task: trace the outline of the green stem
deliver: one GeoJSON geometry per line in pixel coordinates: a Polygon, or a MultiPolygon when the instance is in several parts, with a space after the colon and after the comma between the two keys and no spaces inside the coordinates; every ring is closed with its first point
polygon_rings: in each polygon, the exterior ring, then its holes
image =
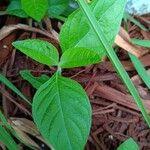
{"type": "Polygon", "coordinates": [[[130,78],[120,62],[117,56],[112,47],[109,43],[105,37],[105,36],[94,15],[91,11],[88,5],[85,1],[86,0],[77,0],[78,4],[79,2],[80,7],[84,13],[88,20],[95,33],[99,39],[100,43],[101,41],[102,43],[105,48],[107,55],[116,69],[116,70],[120,76],[130,92],[134,99],[143,116],[149,127],[150,127],[150,117],[147,112],[141,99],[138,92],[137,91],[135,87],[130,79],[130,78]]]}
{"type": "Polygon", "coordinates": [[[61,75],[62,70],[60,66],[58,64],[57,72],[55,72],[59,75],[61,75]]]}

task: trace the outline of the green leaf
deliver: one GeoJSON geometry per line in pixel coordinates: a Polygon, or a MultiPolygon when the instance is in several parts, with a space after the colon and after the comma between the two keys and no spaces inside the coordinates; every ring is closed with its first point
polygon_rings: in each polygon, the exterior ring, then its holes
{"type": "Polygon", "coordinates": [[[41,21],[41,20],[45,15],[48,8],[48,0],[21,0],[23,10],[31,17],[35,19],[37,21],[41,21]]]}
{"type": "Polygon", "coordinates": [[[6,147],[10,150],[19,150],[18,146],[17,145],[9,133],[0,125],[0,141],[6,145],[6,147]]]}
{"type": "Polygon", "coordinates": [[[24,18],[27,18],[28,16],[22,8],[21,4],[21,0],[12,0],[8,6],[6,11],[7,11],[8,14],[13,15],[24,18]]]}
{"type": "Polygon", "coordinates": [[[70,68],[84,66],[97,63],[100,62],[100,58],[98,54],[98,53],[95,52],[91,50],[83,48],[72,48],[70,49],[69,49],[63,53],[63,55],[61,57],[59,66],[62,68],[70,68]]]}
{"type": "Polygon", "coordinates": [[[7,120],[1,111],[0,109],[0,120],[3,124],[7,126],[8,124],[7,120]]]}
{"type": "Polygon", "coordinates": [[[68,0],[48,0],[49,7],[48,8],[48,15],[51,16],[59,15],[63,12],[65,12],[63,11],[67,8],[68,4],[68,0]]]}
{"type": "MultiPolygon", "coordinates": [[[[94,15],[85,1],[81,0],[77,0],[80,6],[80,7],[84,13],[87,18],[90,25],[99,40],[103,45],[107,54],[107,55],[111,61],[116,70],[120,76],[127,87],[129,91],[133,97],[144,118],[150,128],[150,117],[147,112],[143,103],[139,95],[139,94],[134,85],[131,81],[129,76],[123,67],[116,54],[114,51],[114,50],[110,44],[107,40],[103,31],[99,25],[94,15]]],[[[125,7],[125,2],[124,5],[125,7]]],[[[123,10],[123,5],[122,8],[123,10]]]]}
{"type": "MultiPolygon", "coordinates": [[[[129,53],[129,56],[132,62],[133,63],[136,70],[143,81],[148,88],[150,89],[150,76],[147,72],[143,65],[139,59],[140,58],[138,58],[135,56],[129,53]]],[[[132,43],[138,45],[138,46],[142,46],[145,47],[150,48],[150,41],[148,40],[133,39],[132,38],[132,43]]]]}
{"type": "Polygon", "coordinates": [[[149,31],[148,30],[146,27],[133,17],[127,13],[124,13],[124,19],[127,20],[128,19],[129,20],[133,23],[140,28],[145,31],[149,31]]]}
{"type": "Polygon", "coordinates": [[[1,141],[5,144],[7,145],[5,146],[9,147],[7,148],[11,150],[11,146],[13,149],[13,147],[17,147],[18,150],[18,147],[14,140],[13,140],[11,136],[5,129],[6,127],[9,131],[10,133],[11,131],[12,135],[14,135],[17,139],[18,137],[17,138],[16,133],[9,122],[7,120],[4,115],[1,111],[0,109],[0,120],[1,122],[0,129],[1,127],[0,132],[1,132],[3,133],[0,133],[0,136],[2,135],[1,134],[3,134],[3,137],[1,137],[0,138],[0,142],[1,141]],[[7,137],[7,142],[5,138],[5,137],[7,137]]]}
{"type": "Polygon", "coordinates": [[[57,150],[79,150],[83,149],[87,141],[91,125],[91,109],[88,97],[83,89],[80,84],[77,83],[77,82],[67,78],[59,76],[57,72],[53,77],[39,88],[35,95],[33,99],[33,105],[32,109],[33,115],[34,120],[38,128],[45,139],[57,150]]]}
{"type": "Polygon", "coordinates": [[[49,66],[53,65],[57,65],[59,60],[59,55],[57,50],[53,45],[48,42],[40,40],[34,39],[28,39],[30,40],[25,40],[13,42],[13,46],[17,49],[21,51],[23,53],[35,60],[43,64],[45,64],[49,66]]]}
{"type": "Polygon", "coordinates": [[[137,45],[140,46],[148,48],[150,48],[150,40],[142,40],[133,38],[132,41],[132,43],[137,45]]]}
{"type": "Polygon", "coordinates": [[[12,130],[11,126],[7,121],[7,120],[4,115],[1,111],[0,109],[0,118],[1,124],[7,128],[7,129],[12,130]]]}
{"type": "Polygon", "coordinates": [[[0,117],[1,125],[9,130],[12,134],[13,135],[17,138],[16,134],[10,123],[9,123],[4,115],[1,111],[0,109],[0,117]]]}
{"type": "Polygon", "coordinates": [[[0,82],[1,82],[7,86],[8,87],[19,96],[25,101],[29,104],[31,104],[27,98],[15,87],[16,86],[12,84],[4,75],[0,74],[0,82]]]}
{"type": "Polygon", "coordinates": [[[141,78],[149,89],[150,89],[150,75],[148,74],[140,60],[135,56],[129,53],[128,53],[131,60],[133,64],[136,69],[136,70],[141,78]]]}
{"type": "MultiPolygon", "coordinates": [[[[16,130],[17,128],[16,123],[14,127],[14,125],[12,126],[10,125],[13,125],[9,123],[1,111],[0,109],[0,119],[2,126],[3,126],[8,129],[11,134],[18,140],[25,145],[32,149],[36,149],[32,147],[34,146],[31,146],[28,142],[27,144],[25,140],[24,139],[24,135],[23,137],[21,133],[23,132],[19,132],[22,130],[18,129],[20,130],[16,130]]],[[[10,150],[14,150],[12,149],[14,148],[10,149],[10,150]]],[[[26,138],[28,138],[27,136],[26,138]]]]}
{"type": "Polygon", "coordinates": [[[31,71],[26,70],[22,70],[24,71],[20,71],[20,73],[22,77],[23,78],[29,82],[33,87],[37,89],[43,84],[49,80],[49,77],[46,75],[42,75],[39,77],[35,77],[29,72],[31,71]]]}
{"type": "Polygon", "coordinates": [[[137,145],[135,141],[131,138],[129,138],[129,139],[122,143],[117,149],[118,150],[140,150],[139,146],[137,145]]]}
{"type": "Polygon", "coordinates": [[[73,0],[69,0],[69,2],[68,6],[64,12],[63,11],[62,15],[67,17],[73,12],[77,9],[79,8],[77,2],[73,0]]]}
{"type": "MultiPolygon", "coordinates": [[[[101,57],[105,56],[105,49],[101,41],[100,41],[95,33],[88,23],[86,18],[82,11],[77,10],[72,14],[71,14],[66,22],[63,26],[61,30],[60,37],[60,41],[62,50],[64,51],[73,47],[84,47],[90,49],[99,53],[101,57]]],[[[120,25],[124,10],[121,8],[123,8],[125,4],[125,0],[95,0],[90,7],[97,19],[100,27],[101,27],[106,37],[111,46],[114,42],[115,37],[119,30],[120,25]]]]}

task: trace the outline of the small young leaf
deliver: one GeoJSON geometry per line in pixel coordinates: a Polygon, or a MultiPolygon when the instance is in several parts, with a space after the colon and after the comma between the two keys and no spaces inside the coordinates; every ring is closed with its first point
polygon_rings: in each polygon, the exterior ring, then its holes
{"type": "Polygon", "coordinates": [[[43,64],[45,64],[49,66],[53,65],[57,65],[59,60],[59,55],[57,49],[51,44],[45,41],[34,39],[28,39],[30,40],[25,40],[13,42],[13,46],[17,49],[21,51],[23,53],[35,60],[43,64]]]}
{"type": "Polygon", "coordinates": [[[21,0],[23,10],[31,17],[35,19],[37,21],[41,21],[41,20],[45,15],[46,12],[48,8],[48,0],[21,0]]]}
{"type": "Polygon", "coordinates": [[[18,146],[17,145],[11,136],[5,129],[5,127],[4,129],[1,125],[0,128],[0,141],[6,145],[6,147],[10,150],[19,150],[18,146]]]}
{"type": "Polygon", "coordinates": [[[28,17],[28,16],[22,8],[21,4],[21,0],[11,0],[10,4],[8,5],[7,10],[6,10],[8,14],[13,15],[24,18],[28,17]]]}
{"type": "Polygon", "coordinates": [[[83,48],[73,48],[69,49],[63,53],[61,57],[59,66],[63,68],[70,68],[84,66],[97,63],[100,62],[100,58],[99,54],[89,49],[83,48]]]}
{"type": "Polygon", "coordinates": [[[15,87],[16,86],[12,84],[4,75],[0,74],[0,82],[1,82],[7,86],[8,87],[19,96],[25,101],[29,104],[31,104],[27,98],[15,87]]]}
{"type": "Polygon", "coordinates": [[[48,8],[48,15],[51,16],[59,15],[63,12],[65,12],[63,11],[67,8],[68,4],[68,0],[48,0],[49,7],[48,8]]]}
{"type": "Polygon", "coordinates": [[[34,120],[38,128],[45,139],[57,150],[79,150],[83,149],[85,144],[86,144],[90,129],[91,125],[91,109],[88,97],[87,96],[81,85],[74,81],[70,79],[63,77],[59,76],[57,72],[53,77],[40,87],[36,93],[33,99],[33,105],[32,109],[33,115],[34,120]]]}
{"type": "MultiPolygon", "coordinates": [[[[99,40],[93,30],[90,26],[87,21],[87,19],[81,10],[80,11],[76,11],[72,14],[71,14],[66,22],[63,26],[61,30],[60,37],[61,49],[62,47],[63,52],[73,47],[84,47],[90,49],[99,53],[102,59],[105,55],[105,49],[103,45],[99,40]]],[[[115,37],[119,30],[120,25],[124,11],[123,8],[125,4],[125,0],[94,0],[90,6],[90,7],[97,19],[100,27],[101,27],[106,37],[111,46],[114,42],[115,37]]]]}
{"type": "Polygon", "coordinates": [[[43,84],[49,80],[49,77],[46,75],[42,75],[39,77],[35,77],[29,72],[31,71],[25,70],[21,71],[20,70],[20,74],[22,77],[23,78],[29,82],[31,84],[32,84],[33,87],[37,89],[43,84]]]}
{"type": "Polygon", "coordinates": [[[140,150],[139,146],[137,145],[135,141],[131,138],[129,138],[129,139],[122,143],[117,149],[118,150],[140,150]]]}

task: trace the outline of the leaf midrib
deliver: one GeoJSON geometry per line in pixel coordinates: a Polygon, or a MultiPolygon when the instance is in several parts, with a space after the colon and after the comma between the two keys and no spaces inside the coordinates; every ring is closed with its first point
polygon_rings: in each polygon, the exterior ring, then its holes
{"type": "Polygon", "coordinates": [[[63,123],[65,127],[64,129],[65,129],[67,136],[68,141],[70,146],[69,146],[72,150],[72,147],[70,141],[68,137],[69,137],[68,135],[68,131],[67,131],[66,127],[65,123],[66,125],[65,120],[65,118],[64,118],[62,106],[61,102],[61,98],[59,97],[61,97],[59,93],[60,93],[59,86],[58,81],[59,83],[58,79],[59,81],[58,77],[59,79],[58,75],[59,76],[56,72],[56,86],[58,93],[58,102],[60,106],[61,115],[62,117],[63,123]]]}

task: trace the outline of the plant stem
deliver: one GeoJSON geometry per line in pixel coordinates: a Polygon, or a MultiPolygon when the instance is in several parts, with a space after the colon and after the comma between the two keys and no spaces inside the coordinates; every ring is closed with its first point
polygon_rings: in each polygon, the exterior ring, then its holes
{"type": "Polygon", "coordinates": [[[57,74],[60,75],[61,75],[62,70],[60,66],[58,66],[57,70],[57,74]]]}
{"type": "Polygon", "coordinates": [[[78,4],[79,2],[80,7],[84,13],[88,20],[88,21],[93,29],[95,33],[99,39],[100,43],[101,41],[102,43],[105,48],[107,55],[112,63],[116,69],[116,70],[120,76],[130,92],[134,99],[143,116],[149,127],[150,127],[150,117],[147,112],[141,99],[138,92],[135,87],[127,73],[120,62],[117,56],[112,47],[109,43],[105,37],[105,36],[101,28],[94,15],[91,11],[88,5],[85,1],[86,0],[77,0],[78,4]]]}

